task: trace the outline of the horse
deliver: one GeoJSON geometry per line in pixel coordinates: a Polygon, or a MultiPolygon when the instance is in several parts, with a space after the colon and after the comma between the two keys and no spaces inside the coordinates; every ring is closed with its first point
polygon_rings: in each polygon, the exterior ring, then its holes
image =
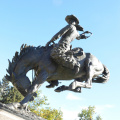
{"type": "Polygon", "coordinates": [[[12,83],[24,97],[24,99],[19,104],[16,104],[17,107],[20,106],[26,105],[28,101],[33,101],[34,97],[32,96],[37,96],[36,92],[39,88],[45,81],[49,82],[59,80],[70,80],[74,79],[74,83],[73,81],[69,86],[62,86],[58,87],[55,91],[58,92],[65,91],[63,90],[68,90],[76,92],[81,92],[81,87],[87,88],[91,88],[92,86],[92,82],[97,83],[104,83],[108,81],[109,77],[109,71],[106,66],[101,63],[97,58],[90,53],[85,53],[82,48],[75,48],[68,52],[68,57],[75,57],[76,60],[80,62],[80,67],[79,72],[76,73],[74,69],[70,69],[61,65],[62,64],[58,64],[50,57],[51,49],[52,51],[54,45],[48,46],[49,47],[39,46],[38,47],[28,46],[23,44],[20,49],[20,53],[18,52],[15,53],[15,56],[13,56],[12,63],[9,59],[9,65],[7,71],[9,73],[5,76],[8,81],[12,82],[12,83]],[[35,70],[35,76],[33,81],[31,82],[29,78],[25,75],[31,70],[35,70]]]}

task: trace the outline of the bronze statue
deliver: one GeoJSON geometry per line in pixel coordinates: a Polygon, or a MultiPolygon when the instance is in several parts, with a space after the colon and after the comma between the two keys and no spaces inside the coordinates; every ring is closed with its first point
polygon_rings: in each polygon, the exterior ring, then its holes
{"type": "Polygon", "coordinates": [[[87,31],[79,35],[78,30],[83,31],[83,29],[79,24],[78,26],[79,21],[78,20],[75,16],[71,15],[66,17],[66,21],[70,24],[64,28],[59,32],[47,43],[45,47],[43,46],[34,47],[25,45],[23,45],[22,44],[20,53],[16,52],[14,57],[13,58],[11,63],[9,60],[9,66],[7,70],[7,71],[9,75],[6,75],[6,78],[13,83],[13,84],[21,93],[21,94],[25,96],[25,98],[19,103],[14,104],[14,106],[18,107],[26,105],[28,101],[32,101],[34,99],[33,96],[36,96],[36,92],[41,85],[46,81],[50,82],[51,83],[48,87],[48,88],[52,86],[53,87],[58,84],[58,80],[70,80],[74,79],[74,83],[73,81],[69,86],[61,86],[54,90],[57,92],[60,92],[65,90],[69,90],[75,92],[81,92],[81,87],[87,88],[91,88],[92,86],[92,82],[97,83],[104,83],[108,81],[109,77],[109,72],[108,70],[96,57],[89,53],[85,53],[82,48],[77,47],[77,48],[72,49],[70,46],[70,42],[74,40],[75,38],[78,39],[82,39],[87,38],[90,36],[86,37],[85,34],[88,33],[92,34],[91,33],[87,31]],[[32,83],[31,83],[29,79],[26,75],[29,70],[34,70],[35,72],[35,77],[32,83]],[[61,38],[58,44],[53,44],[51,45],[49,44],[59,38],[60,36],[61,38]]]}

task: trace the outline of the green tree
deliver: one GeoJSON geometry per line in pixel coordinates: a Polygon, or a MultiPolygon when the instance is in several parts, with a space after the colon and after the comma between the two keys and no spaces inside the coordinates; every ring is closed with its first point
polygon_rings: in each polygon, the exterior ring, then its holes
{"type": "Polygon", "coordinates": [[[11,87],[7,95],[7,97],[8,98],[4,99],[4,103],[10,103],[15,102],[19,102],[24,98],[22,94],[14,87],[11,87]]]}
{"type": "MultiPolygon", "coordinates": [[[[78,114],[78,117],[80,117],[79,120],[93,120],[93,119],[95,112],[95,106],[91,107],[93,106],[89,106],[88,109],[82,109],[81,113],[78,114]]],[[[99,115],[98,117],[97,115],[96,120],[102,120],[102,119],[99,115]]]]}
{"type": "Polygon", "coordinates": [[[96,118],[96,120],[102,120],[101,116],[99,114],[96,118]]]}
{"type": "Polygon", "coordinates": [[[30,111],[35,113],[37,115],[48,120],[62,120],[63,114],[61,110],[54,109],[50,107],[40,108],[44,105],[48,105],[50,104],[46,101],[48,101],[47,97],[43,95],[42,97],[41,95],[41,91],[38,91],[37,93],[37,97],[34,99],[35,100],[29,103],[29,107],[30,111]]]}
{"type": "Polygon", "coordinates": [[[63,118],[62,119],[63,113],[61,110],[53,109],[49,107],[45,109],[44,108],[40,109],[39,114],[38,115],[48,120],[62,120],[63,118]]]}
{"type": "Polygon", "coordinates": [[[3,91],[2,86],[1,80],[0,82],[0,99],[1,101],[3,91]]]}
{"type": "Polygon", "coordinates": [[[6,80],[5,77],[4,77],[0,83],[0,102],[5,101],[3,100],[7,98],[7,95],[10,89],[9,83],[10,82],[6,80]]]}
{"type": "Polygon", "coordinates": [[[37,92],[37,97],[35,98],[34,96],[34,101],[28,103],[28,108],[29,106],[30,111],[35,112],[35,111],[39,111],[40,107],[42,107],[44,105],[49,105],[48,101],[47,103],[48,100],[46,96],[42,95],[42,93],[39,89],[37,92]]]}
{"type": "Polygon", "coordinates": [[[15,87],[11,87],[9,84],[9,81],[7,79],[3,78],[1,83],[0,84],[0,89],[1,97],[0,102],[5,103],[5,104],[15,102],[19,102],[24,98],[21,94],[15,87]]]}
{"type": "Polygon", "coordinates": [[[1,80],[0,82],[0,99],[1,101],[2,97],[3,90],[1,80]]]}

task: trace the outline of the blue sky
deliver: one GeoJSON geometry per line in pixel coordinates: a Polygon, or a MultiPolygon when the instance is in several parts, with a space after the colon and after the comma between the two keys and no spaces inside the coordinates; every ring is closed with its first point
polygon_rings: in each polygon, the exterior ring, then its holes
{"type": "MultiPolygon", "coordinates": [[[[96,56],[101,62],[107,66],[110,72],[110,80],[105,84],[93,84],[93,87],[90,89],[82,89],[82,93],[80,94],[67,91],[60,93],[55,93],[53,89],[48,89],[44,87],[48,84],[47,83],[43,84],[40,89],[41,89],[43,94],[47,96],[51,106],[58,109],[60,108],[64,114],[64,120],[77,120],[77,114],[82,110],[80,109],[85,108],[90,105],[92,106],[96,106],[96,114],[100,114],[104,120],[120,120],[120,115],[119,117],[120,109],[120,102],[119,104],[120,98],[120,77],[119,79],[120,71],[119,69],[120,65],[119,59],[120,61],[120,38],[119,36],[120,32],[119,27],[120,29],[120,1],[118,0],[115,1],[111,0],[73,0],[33,0],[0,0],[0,78],[1,80],[6,73],[6,69],[8,66],[8,59],[11,60],[15,52],[15,51],[19,51],[20,47],[23,43],[36,46],[41,45],[45,45],[52,37],[52,36],[62,28],[67,25],[65,19],[66,15],[73,14],[77,16],[80,21],[80,25],[83,26],[84,30],[89,30],[94,34],[88,39],[79,41],[75,40],[72,43],[73,47],[82,47],[85,52],[89,52],[96,56]]],[[[61,81],[61,84],[69,85],[70,82],[65,82],[61,81]]]]}

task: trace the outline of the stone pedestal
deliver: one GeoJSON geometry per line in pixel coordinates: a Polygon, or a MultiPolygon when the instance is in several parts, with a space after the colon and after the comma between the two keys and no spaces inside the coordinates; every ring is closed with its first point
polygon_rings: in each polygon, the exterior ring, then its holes
{"type": "Polygon", "coordinates": [[[33,113],[24,111],[22,110],[13,110],[9,108],[4,104],[0,103],[0,120],[46,120],[44,119],[39,117],[33,113]]]}
{"type": "Polygon", "coordinates": [[[1,110],[0,108],[0,120],[26,120],[20,117],[10,113],[4,110],[1,110]]]}

